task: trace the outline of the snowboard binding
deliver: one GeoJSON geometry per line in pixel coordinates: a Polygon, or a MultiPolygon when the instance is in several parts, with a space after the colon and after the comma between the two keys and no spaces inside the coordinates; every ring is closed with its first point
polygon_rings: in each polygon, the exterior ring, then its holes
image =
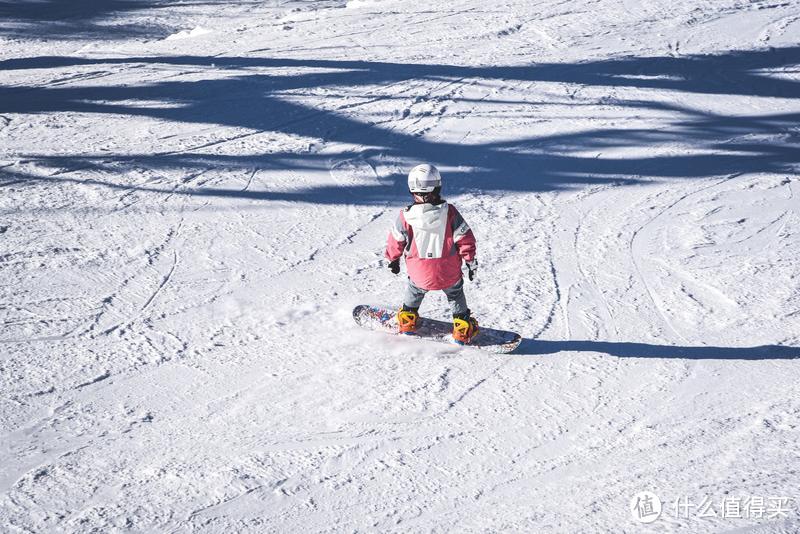
{"type": "Polygon", "coordinates": [[[479,329],[477,321],[468,314],[458,316],[454,316],[453,321],[453,334],[452,334],[454,342],[461,345],[467,345],[473,340],[478,333],[479,329]]]}
{"type": "Polygon", "coordinates": [[[408,308],[404,305],[397,313],[396,318],[399,330],[401,334],[411,335],[415,334],[418,328],[418,322],[419,316],[416,309],[408,308]]]}

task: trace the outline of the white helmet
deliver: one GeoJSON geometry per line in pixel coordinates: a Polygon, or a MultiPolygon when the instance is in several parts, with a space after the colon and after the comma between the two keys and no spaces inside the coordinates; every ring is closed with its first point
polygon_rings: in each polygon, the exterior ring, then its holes
{"type": "Polygon", "coordinates": [[[431,193],[437,188],[441,188],[441,176],[438,170],[435,166],[427,164],[420,164],[411,169],[408,176],[408,188],[411,193],[431,193]]]}

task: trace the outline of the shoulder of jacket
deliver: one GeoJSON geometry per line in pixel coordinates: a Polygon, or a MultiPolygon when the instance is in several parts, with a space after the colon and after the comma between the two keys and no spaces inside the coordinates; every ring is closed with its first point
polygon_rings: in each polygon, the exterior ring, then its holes
{"type": "Polygon", "coordinates": [[[409,224],[408,218],[410,215],[413,219],[413,213],[409,212],[409,208],[413,206],[409,206],[401,209],[398,214],[397,218],[397,222],[404,227],[410,227],[410,222],[409,224]]]}

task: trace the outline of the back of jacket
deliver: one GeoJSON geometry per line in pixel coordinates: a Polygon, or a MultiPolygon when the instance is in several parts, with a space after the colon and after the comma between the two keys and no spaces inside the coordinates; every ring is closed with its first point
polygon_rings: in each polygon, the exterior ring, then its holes
{"type": "Polygon", "coordinates": [[[401,211],[392,227],[388,237],[385,257],[391,261],[405,255],[408,276],[417,287],[428,290],[438,290],[450,287],[458,282],[462,276],[461,269],[462,259],[469,262],[475,258],[476,244],[473,233],[456,208],[446,202],[438,204],[415,204],[401,211]]]}

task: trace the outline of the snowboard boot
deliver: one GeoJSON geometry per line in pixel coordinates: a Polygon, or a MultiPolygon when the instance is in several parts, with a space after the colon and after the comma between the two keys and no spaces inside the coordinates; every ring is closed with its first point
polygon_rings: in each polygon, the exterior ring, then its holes
{"type": "Polygon", "coordinates": [[[410,335],[416,333],[418,326],[418,319],[419,317],[416,308],[409,308],[404,305],[396,314],[396,318],[400,333],[410,335]]]}
{"type": "Polygon", "coordinates": [[[477,321],[471,317],[469,313],[459,314],[453,316],[453,340],[458,344],[465,345],[470,343],[478,333],[479,329],[477,321]]]}

